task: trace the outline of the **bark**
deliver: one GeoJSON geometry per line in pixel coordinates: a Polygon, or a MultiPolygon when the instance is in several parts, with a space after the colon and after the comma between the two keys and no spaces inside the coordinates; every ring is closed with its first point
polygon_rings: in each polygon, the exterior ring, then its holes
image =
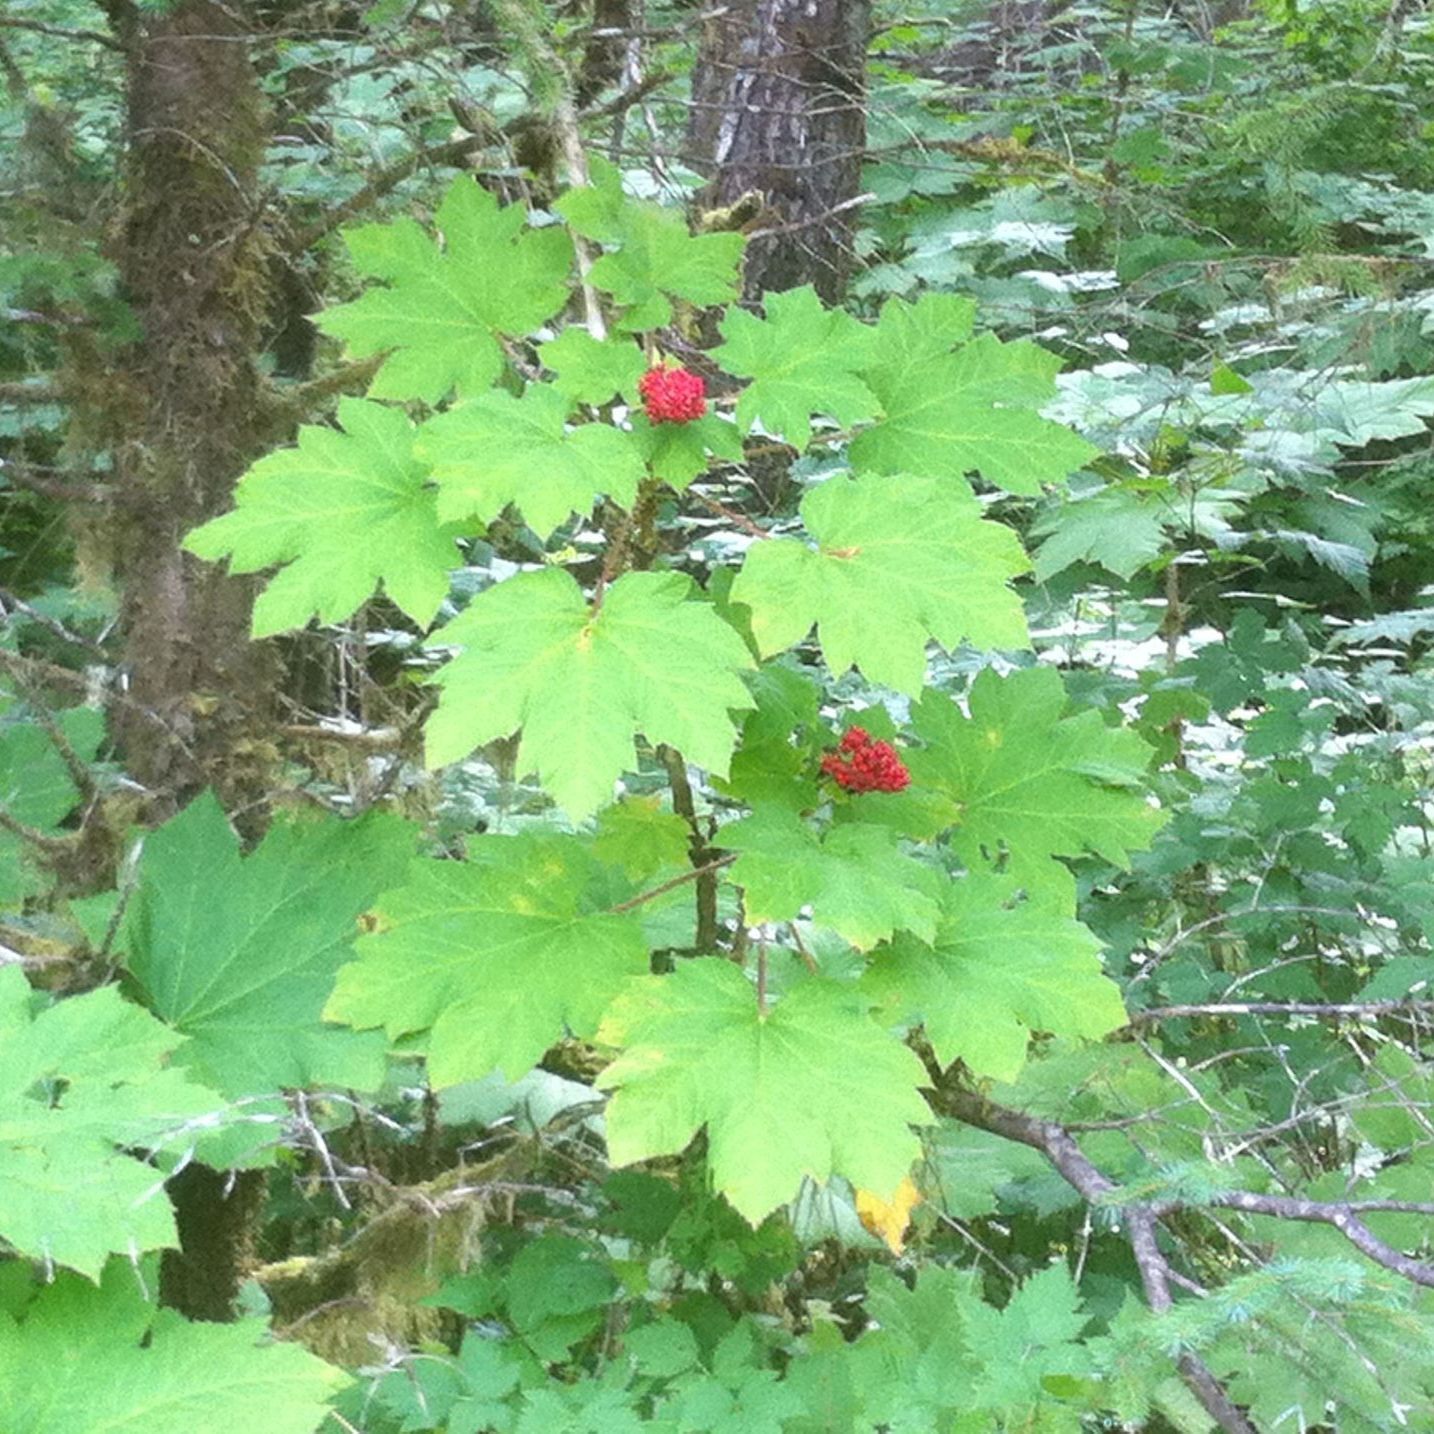
{"type": "Polygon", "coordinates": [[[155,816],[211,784],[237,813],[261,811],[271,765],[264,732],[273,698],[268,651],[247,641],[254,586],[183,555],[179,546],[188,529],[227,508],[236,478],[264,446],[263,391],[255,360],[270,295],[270,251],[257,178],[266,140],[266,116],[250,50],[232,7],[209,0],[187,0],[165,15],[128,15],[126,198],[113,254],[142,336],[110,371],[89,406],[102,414],[123,502],[114,506],[110,537],[118,586],[129,699],[112,717],[128,768],[156,797],[155,816]]]}
{"type": "Polygon", "coordinates": [[[168,1192],[173,1202],[181,1248],[164,1252],[161,1263],[161,1299],[193,1319],[222,1322],[234,1319],[233,1304],[243,1278],[255,1262],[254,1240],[267,1186],[263,1171],[220,1172],[199,1164],[192,1164],[168,1181],[168,1192]]]}
{"type": "Polygon", "coordinates": [[[871,20],[869,0],[739,0],[705,24],[692,84],[693,105],[687,140],[689,163],[710,180],[702,198],[707,208],[726,208],[753,191],[764,196],[768,214],[747,252],[746,289],[749,298],[811,282],[828,302],[840,301],[851,267],[851,239],[866,130],[864,67],[871,20]]]}

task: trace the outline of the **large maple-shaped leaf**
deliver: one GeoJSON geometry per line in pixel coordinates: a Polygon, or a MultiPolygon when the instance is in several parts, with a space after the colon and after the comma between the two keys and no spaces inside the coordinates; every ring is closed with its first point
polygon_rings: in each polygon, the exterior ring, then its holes
{"type": "Polygon", "coordinates": [[[859,949],[867,949],[899,930],[909,930],[928,941],[935,932],[940,879],[935,868],[901,852],[894,836],[882,827],[853,824],[832,828],[820,839],[809,823],[788,809],[768,807],[722,828],[718,839],[722,848],[742,853],[728,875],[745,891],[744,910],[749,922],[789,921],[809,905],[813,922],[834,930],[859,949]]]}
{"type": "Polygon", "coordinates": [[[894,1021],[920,1021],[943,1067],[960,1058],[977,1075],[1012,1081],[1021,1071],[1031,1031],[1097,1039],[1125,1023],[1126,1016],[1118,988],[1102,972],[1099,941],[1085,926],[1071,918],[1030,903],[1009,904],[1014,894],[1010,880],[976,873],[946,885],[940,925],[929,944],[902,935],[874,958],[863,983],[894,1021]]]}
{"type": "Polygon", "coordinates": [[[108,1255],[177,1244],[174,1219],[161,1174],[141,1157],[146,1151],[188,1152],[201,1135],[225,1120],[225,1101],[168,1066],[168,1057],[183,1039],[109,986],[44,1007],[17,966],[0,967],[0,1238],[20,1254],[98,1276],[108,1255]]]}
{"type": "Polygon", "coordinates": [[[478,745],[523,729],[517,762],[521,771],[537,770],[541,782],[574,817],[587,816],[611,797],[614,780],[635,763],[634,733],[679,749],[691,762],[725,774],[736,734],[729,712],[753,706],[739,673],[754,666],[741,638],[708,604],[691,600],[691,582],[679,573],[628,573],[609,586],[596,613],[570,574],[551,569],[514,577],[482,593],[435,639],[463,650],[440,674],[442,698],[426,729],[427,757],[431,767],[461,758],[478,745]]]}
{"type": "Polygon", "coordinates": [[[858,374],[869,361],[873,330],[841,309],[826,309],[810,285],[787,292],[770,294],[764,299],[765,319],[734,306],[719,326],[725,342],[713,352],[713,359],[729,373],[752,380],[737,400],[737,419],[744,432],[759,418],[765,430],[803,449],[811,438],[811,416],[815,413],[830,415],[844,425],[875,416],[879,403],[858,374]]]}
{"type": "Polygon", "coordinates": [[[205,793],[146,840],[136,890],[124,928],[128,968],[150,1009],[190,1038],[181,1054],[209,1083],[234,1096],[326,1083],[374,1090],[385,1073],[383,1040],[323,1024],[321,1013],[340,965],[351,957],[357,919],[407,858],[412,844],[410,829],[391,818],[280,822],[250,856],[240,857],[239,843],[213,796],[205,793]]]}
{"type": "Polygon", "coordinates": [[[884,473],[904,472],[955,479],[977,470],[986,480],[1015,494],[1037,494],[1044,483],[1061,481],[1097,455],[1098,450],[1069,429],[1040,417],[1033,409],[1054,393],[1051,356],[1027,341],[1004,345],[987,334],[952,353],[934,353],[935,342],[914,318],[903,317],[893,325],[893,336],[882,342],[879,324],[877,358],[863,375],[881,404],[883,420],[854,439],[849,453],[853,466],[884,473]]]}
{"type": "Polygon", "coordinates": [[[533,332],[565,305],[572,257],[571,241],[561,226],[526,229],[526,210],[518,204],[501,209],[494,197],[467,175],[455,179],[435,217],[444,240],[440,248],[410,220],[355,230],[345,237],[357,268],[390,284],[320,313],[313,320],[325,332],[343,339],[350,353],[360,357],[393,349],[368,391],[375,397],[437,402],[454,389],[472,394],[490,386],[501,370],[504,356],[497,335],[521,336],[533,332]]]}
{"type": "Polygon", "coordinates": [[[681,299],[700,307],[721,304],[737,299],[744,238],[736,233],[690,234],[682,212],[623,196],[620,171],[597,155],[589,158],[592,186],[571,189],[555,205],[576,231],[613,248],[594,263],[588,277],[626,309],[621,327],[636,332],[664,326],[672,317],[671,299],[681,299]]]}
{"type": "Polygon", "coordinates": [[[699,419],[678,423],[652,423],[640,412],[631,418],[633,441],[656,476],[664,480],[678,492],[683,492],[692,479],[709,467],[709,455],[722,460],[737,461],[744,457],[742,435],[736,424],[714,413],[709,413],[699,419]]]}
{"type": "Polygon", "coordinates": [[[764,657],[799,642],[815,623],[828,668],[837,676],[854,664],[869,679],[915,695],[924,683],[926,641],[933,638],[950,650],[964,639],[986,647],[1023,647],[1029,642],[1021,602],[1007,582],[1030,566],[1018,538],[1009,528],[981,519],[981,505],[963,485],[935,479],[868,475],[856,479],[832,478],[809,493],[800,505],[803,521],[818,546],[814,549],[798,539],[776,539],[753,544],[732,589],[732,599],[750,607],[753,633],[764,657]]]}
{"type": "Polygon", "coordinates": [[[607,913],[600,867],[578,837],[554,835],[491,838],[474,844],[468,862],[422,861],[411,866],[408,884],[384,894],[376,909],[378,929],[358,942],[359,961],[342,970],[327,1011],[330,1017],[360,1027],[382,1026],[392,1037],[428,1030],[429,1077],[436,1087],[481,1078],[498,1069],[513,1080],[529,1072],[546,1050],[568,1034],[591,1036],[604,1009],[625,980],[647,969],[648,954],[637,915],[607,913]]]}
{"type": "Polygon", "coordinates": [[[538,355],[542,365],[557,374],[553,386],[574,401],[596,406],[608,403],[618,394],[631,399],[637,394],[637,385],[648,366],[643,350],[631,336],[620,336],[599,341],[581,326],[570,325],[555,338],[538,345],[538,355]]]}
{"type": "Polygon", "coordinates": [[[955,294],[927,292],[914,302],[892,297],[883,305],[878,321],[872,328],[866,351],[868,366],[892,372],[914,371],[930,361],[943,357],[972,337],[976,306],[972,300],[955,294]]]}
{"type": "Polygon", "coordinates": [[[1094,709],[1064,719],[1065,690],[1058,672],[1039,666],[1001,678],[988,668],[973,682],[967,717],[951,699],[929,692],[913,710],[913,725],[927,748],[906,753],[915,780],[954,799],[962,812],[952,843],[973,871],[1005,857],[1010,873],[1034,892],[1057,885],[1065,893],[1070,886],[1053,858],[1091,852],[1124,867],[1131,850],[1145,847],[1166,818],[1148,804],[1140,789],[1152,750],[1133,731],[1108,728],[1094,709]]]}
{"type": "Polygon", "coordinates": [[[262,1431],[266,1434],[311,1434],[324,1419],[331,1399],[349,1379],[345,1372],[322,1361],[295,1342],[274,1342],[264,1320],[248,1319],[233,1323],[191,1323],[175,1312],[145,1302],[137,1275],[126,1261],[111,1261],[98,1288],[69,1275],[38,1289],[17,1321],[0,1313],[0,1389],[5,1390],[4,1427],[7,1434],[191,1434],[204,1430],[262,1431]]]}
{"type": "Polygon", "coordinates": [[[755,989],[741,971],[719,959],[683,961],[672,975],[637,980],[603,1020],[598,1039],[626,1048],[597,1082],[613,1092],[605,1118],[610,1159],[618,1165],[681,1151],[704,1124],[708,1135],[708,1161],[716,1186],[753,1225],[794,1197],[804,1176],[823,1183],[835,1173],[884,1197],[894,1193],[920,1149],[910,1126],[931,1119],[917,1089],[926,1078],[917,1056],[871,1021],[865,998],[849,985],[814,979],[804,982],[767,1012],[759,1011],[755,989]]]}
{"type": "Polygon", "coordinates": [[[484,524],[496,518],[509,503],[516,505],[534,531],[544,538],[575,512],[588,513],[599,495],[607,495],[624,507],[631,507],[644,472],[642,459],[630,436],[604,422],[566,426],[568,404],[561,394],[549,386],[534,383],[519,399],[501,390],[493,390],[427,421],[419,433],[417,450],[431,465],[438,490],[438,512],[446,519],[479,518],[484,524]]]}
{"type": "Polygon", "coordinates": [[[279,450],[258,460],[238,482],[234,509],[190,532],[183,546],[210,561],[227,556],[232,572],[247,573],[282,564],[255,602],[252,631],[256,638],[303,625],[312,617],[335,623],[347,618],[382,584],[387,596],[422,627],[432,620],[448,590],[448,572],[458,561],[452,534],[440,525],[426,465],[413,457],[414,428],[401,411],[349,397],[338,405],[343,431],[310,425],[299,430],[297,447],[279,450]]]}

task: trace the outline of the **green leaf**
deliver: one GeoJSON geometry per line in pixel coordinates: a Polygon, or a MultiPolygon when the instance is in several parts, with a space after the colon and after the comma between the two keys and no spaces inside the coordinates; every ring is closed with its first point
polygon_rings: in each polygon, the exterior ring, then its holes
{"type": "Polygon", "coordinates": [[[883,311],[876,357],[864,376],[881,404],[884,420],[854,439],[849,452],[853,466],[883,473],[907,472],[932,477],[960,478],[973,471],[1010,493],[1037,494],[1043,483],[1058,482],[1097,456],[1098,450],[1070,430],[1039,417],[1032,409],[1053,395],[1057,360],[1027,340],[1005,345],[986,334],[952,354],[939,347],[946,339],[931,336],[917,318],[919,310],[893,309],[894,300],[883,311]],[[888,310],[893,313],[889,338],[884,335],[888,310]]]}
{"type": "Polygon", "coordinates": [[[949,363],[944,371],[935,368],[925,376],[930,388],[913,384],[898,391],[872,380],[881,395],[888,419],[856,437],[849,452],[853,466],[883,473],[908,472],[925,476],[959,478],[973,471],[1010,493],[1038,495],[1042,484],[1059,482],[1097,456],[1099,451],[1073,432],[1019,408],[999,408],[965,399],[957,386],[939,386],[951,376],[949,363]]]}
{"type": "Polygon", "coordinates": [[[636,980],[611,1009],[599,1030],[599,1040],[627,1048],[599,1077],[598,1086],[612,1091],[606,1122],[610,1158],[617,1166],[681,1151],[704,1124],[708,1131],[708,1163],[716,1186],[753,1225],[795,1195],[804,1176],[823,1183],[835,1173],[874,1192],[892,1192],[906,1174],[920,1147],[909,1125],[930,1121],[917,1089],[926,1079],[917,1056],[871,1021],[862,998],[849,987],[814,979],[803,983],[766,1014],[759,1010],[754,989],[743,973],[724,960],[700,959],[680,963],[673,975],[636,980]]]}
{"type": "Polygon", "coordinates": [[[623,197],[618,170],[599,156],[589,156],[593,186],[569,190],[554,206],[577,232],[617,248],[601,256],[590,270],[590,281],[628,309],[621,327],[634,332],[661,327],[672,319],[671,299],[680,299],[701,307],[726,303],[737,298],[744,238],[732,232],[691,236],[682,212],[623,197]]]}
{"type": "Polygon", "coordinates": [[[906,754],[915,780],[956,800],[963,813],[952,843],[970,869],[983,870],[1005,851],[1010,874],[1036,894],[1054,883],[1063,892],[1070,884],[1051,858],[1093,852],[1118,866],[1127,866],[1130,851],[1147,846],[1165,819],[1136,789],[1143,781],[1151,749],[1132,731],[1108,728],[1094,709],[1064,719],[1065,691],[1058,672],[1040,666],[1000,677],[987,668],[975,680],[969,697],[970,717],[945,696],[928,692],[913,710],[913,724],[927,749],[906,754]]]}
{"type": "Polygon", "coordinates": [[[1098,940],[1083,924],[1030,903],[1009,904],[1012,883],[985,875],[971,875],[946,886],[940,927],[927,945],[902,935],[874,959],[863,982],[893,1020],[921,1024],[943,1067],[960,1058],[975,1075],[1014,1080],[1024,1064],[1029,1035],[1036,1031],[1098,1039],[1127,1021],[1118,987],[1103,974],[1098,940]]]}
{"type": "Polygon", "coordinates": [[[877,399],[857,375],[866,364],[872,347],[873,331],[840,308],[826,309],[810,285],[764,297],[765,319],[734,306],[719,326],[725,341],[711,357],[729,373],[752,380],[739,397],[736,418],[745,433],[760,418],[765,430],[803,450],[811,439],[811,414],[828,414],[844,426],[876,415],[877,399]]]}
{"type": "Polygon", "coordinates": [[[252,631],[256,638],[304,625],[312,616],[333,623],[345,621],[382,584],[386,595],[421,627],[431,622],[448,590],[448,573],[459,561],[452,534],[440,525],[426,466],[413,457],[414,429],[401,411],[349,397],[339,403],[341,430],[307,425],[299,430],[297,447],[278,450],[257,461],[237,483],[234,510],[191,531],[183,546],[209,561],[227,557],[231,571],[243,574],[282,564],[255,603],[252,631]]]}
{"type": "Polygon", "coordinates": [[[722,460],[739,461],[743,456],[742,436],[736,424],[710,413],[699,419],[683,423],[650,423],[642,412],[631,418],[633,441],[654,474],[665,481],[678,492],[683,492],[692,479],[709,467],[709,454],[722,460]]]}
{"type": "Polygon", "coordinates": [[[928,637],[953,650],[964,638],[980,646],[1019,647],[1029,643],[1021,602],[1007,581],[1030,566],[1012,530],[981,519],[981,506],[968,490],[946,481],[894,476],[830,479],[808,494],[801,504],[802,520],[819,546],[814,550],[797,539],[774,539],[752,545],[731,594],[752,610],[752,631],[764,656],[794,645],[816,624],[824,658],[835,676],[856,665],[867,678],[913,695],[922,690],[928,637]]]}
{"type": "Polygon", "coordinates": [[[368,391],[373,397],[437,403],[456,388],[462,394],[477,393],[492,384],[504,365],[498,335],[521,336],[532,333],[566,304],[572,256],[571,240],[561,226],[527,230],[525,209],[517,204],[504,208],[469,175],[455,179],[435,217],[444,240],[441,249],[410,220],[350,231],[345,238],[357,268],[391,286],[372,289],[354,301],[324,310],[313,318],[320,329],[343,340],[351,354],[361,357],[393,349],[368,391]]]}
{"type": "Polygon", "coordinates": [[[972,300],[955,294],[927,292],[913,303],[897,298],[890,299],[883,307],[873,331],[868,360],[871,366],[902,372],[915,372],[928,363],[944,356],[971,338],[976,308],[972,300]]]}
{"type": "Polygon", "coordinates": [[[351,957],[357,919],[411,850],[412,836],[406,825],[381,814],[356,821],[291,821],[276,823],[259,847],[245,858],[215,798],[206,792],[147,839],[125,932],[128,968],[149,1008],[189,1038],[182,1058],[215,1087],[235,1096],[327,1083],[374,1091],[385,1074],[383,1041],[323,1025],[321,1013],[339,967],[351,957]]]}
{"type": "Polygon", "coordinates": [[[645,469],[630,436],[603,422],[567,427],[567,401],[549,385],[533,384],[518,398],[497,389],[428,420],[420,430],[416,450],[431,464],[438,489],[438,513],[447,520],[476,518],[488,524],[512,502],[535,532],[545,538],[575,512],[588,514],[599,495],[607,495],[626,509],[632,505],[645,469]]]}
{"type": "Polygon", "coordinates": [[[1117,485],[1099,489],[1089,497],[1060,501],[1033,526],[1032,533],[1045,538],[1035,558],[1035,577],[1043,582],[1078,561],[1093,562],[1126,579],[1159,555],[1165,546],[1164,525],[1175,516],[1171,506],[1152,495],[1141,495],[1117,485]]]}
{"type": "Polygon", "coordinates": [[[482,593],[436,640],[464,649],[439,675],[444,694],[426,729],[427,756],[430,767],[461,758],[478,745],[523,729],[517,763],[522,772],[536,769],[543,784],[574,817],[587,816],[611,798],[613,780],[636,763],[632,735],[641,731],[652,744],[669,743],[696,764],[724,773],[736,738],[728,710],[745,710],[754,704],[738,674],[754,666],[741,639],[708,605],[690,600],[691,581],[677,573],[628,573],[607,588],[601,608],[594,614],[571,575],[551,569],[514,577],[482,593]]]}
{"type": "Polygon", "coordinates": [[[501,1070],[510,1080],[519,1078],[565,1035],[591,1036],[606,1005],[628,978],[647,969],[648,955],[637,914],[608,914],[600,868],[577,837],[526,835],[475,841],[469,861],[419,861],[410,868],[408,884],[387,893],[376,906],[377,931],[358,940],[358,961],[341,970],[326,1015],[361,1028],[382,1026],[392,1038],[427,1030],[430,1080],[444,1087],[501,1070]]]}
{"type": "Polygon", "coordinates": [[[659,796],[639,797],[632,796],[604,809],[598,817],[598,831],[594,846],[595,853],[601,861],[621,868],[633,881],[649,878],[661,871],[686,866],[692,834],[686,821],[671,811],[662,809],[659,796]]]}
{"type": "Polygon", "coordinates": [[[322,1361],[295,1342],[271,1342],[265,1321],[249,1319],[233,1323],[191,1323],[175,1312],[146,1303],[135,1271],[126,1263],[112,1260],[98,1289],[70,1275],[40,1289],[17,1324],[0,1314],[0,1387],[6,1391],[5,1424],[6,1434],[191,1434],[202,1429],[264,1430],[264,1434],[312,1434],[326,1415],[331,1396],[349,1379],[343,1371],[322,1361]]]}
{"type": "Polygon", "coordinates": [[[543,366],[556,374],[554,386],[572,401],[596,406],[608,403],[618,394],[629,398],[637,392],[637,384],[648,365],[641,347],[628,337],[598,341],[584,328],[571,324],[556,338],[538,346],[538,357],[543,366]]]}
{"type": "Polygon", "coordinates": [[[865,1307],[873,1326],[845,1350],[853,1384],[864,1399],[864,1424],[903,1429],[948,1429],[972,1434],[990,1429],[1075,1432],[1084,1426],[1078,1415],[1100,1410],[1100,1391],[1093,1379],[1093,1354],[1078,1338],[1090,1318],[1080,1310],[1078,1293],[1064,1264],[1055,1264],[1029,1278],[1001,1310],[982,1299],[978,1273],[929,1265],[920,1271],[911,1290],[891,1270],[873,1270],[865,1307]],[[1074,1395],[1075,1403],[1051,1392],[1053,1385],[1074,1395]]]}
{"type": "MultiPolygon", "coordinates": [[[[81,800],[65,762],[47,731],[35,722],[0,719],[0,805],[14,820],[48,835],[58,835],[58,825],[81,800]]],[[[0,907],[18,904],[41,879],[40,872],[30,872],[31,852],[22,838],[7,830],[0,830],[0,907]]],[[[57,715],[58,726],[80,760],[92,761],[104,735],[104,715],[98,708],[76,707],[57,715]]]]}
{"type": "MultiPolygon", "coordinates": [[[[160,1172],[141,1158],[144,1151],[187,1152],[203,1130],[212,1130],[223,1119],[224,1102],[167,1064],[182,1038],[108,986],[46,1006],[16,966],[0,967],[0,1209],[0,1238],[21,1255],[74,1268],[96,1279],[110,1253],[130,1254],[178,1243],[173,1217],[160,1172]]],[[[0,1386],[13,1395],[15,1389],[1,1377],[0,1386]]]]}
{"type": "Polygon", "coordinates": [[[791,921],[808,905],[814,923],[831,928],[859,949],[867,949],[899,930],[908,930],[929,941],[935,933],[938,910],[939,875],[934,868],[901,852],[892,834],[880,827],[854,824],[833,828],[820,838],[809,823],[791,811],[769,807],[721,828],[718,840],[722,848],[742,853],[728,875],[745,890],[744,910],[749,923],[791,921]]]}
{"type": "Polygon", "coordinates": [[[1212,393],[1218,395],[1241,395],[1253,393],[1255,388],[1239,373],[1224,363],[1217,363],[1212,372],[1210,387],[1212,393]]]}

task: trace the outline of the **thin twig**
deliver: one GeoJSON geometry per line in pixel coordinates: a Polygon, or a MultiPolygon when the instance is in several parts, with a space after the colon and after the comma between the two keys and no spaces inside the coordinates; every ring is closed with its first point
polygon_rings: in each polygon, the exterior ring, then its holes
{"type": "Polygon", "coordinates": [[[703,865],[692,868],[664,882],[657,886],[623,902],[608,908],[608,914],[618,914],[631,910],[694,880],[700,880],[735,862],[737,854],[729,854],[703,865]]]}
{"type": "Polygon", "coordinates": [[[13,17],[0,17],[0,28],[26,31],[64,40],[97,44],[120,53],[126,53],[126,47],[114,36],[98,31],[81,28],[74,29],[45,22],[13,17]]]}
{"type": "Polygon", "coordinates": [[[797,923],[794,921],[788,924],[797,950],[808,971],[812,974],[819,974],[819,967],[803,942],[797,923]]]}
{"type": "Polygon", "coordinates": [[[1284,1016],[1377,1017],[1383,1015],[1434,1009],[1434,998],[1405,997],[1378,1001],[1342,1003],[1257,1001],[1184,1004],[1155,1008],[1131,1014],[1130,1027],[1173,1019],[1204,1016],[1215,1017],[1232,1017],[1257,1015],[1284,1016]]]}

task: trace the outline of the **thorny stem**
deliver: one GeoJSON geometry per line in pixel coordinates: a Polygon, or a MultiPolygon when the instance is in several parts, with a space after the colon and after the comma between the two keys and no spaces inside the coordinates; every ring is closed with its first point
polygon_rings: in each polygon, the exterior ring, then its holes
{"type": "Polygon", "coordinates": [[[689,488],[693,496],[708,509],[725,518],[737,527],[752,536],[762,539],[770,539],[773,535],[749,518],[717,500],[689,488]]]}
{"type": "Polygon", "coordinates": [[[802,940],[797,924],[794,920],[789,925],[795,946],[808,971],[814,975],[819,973],[819,967],[802,940]]]}
{"type": "Polygon", "coordinates": [[[698,818],[684,758],[678,750],[664,744],[657,750],[667,772],[676,814],[684,819],[690,831],[689,856],[695,871],[696,932],[693,945],[698,952],[714,951],[717,943],[717,868],[721,863],[712,862],[712,849],[698,818]]]}

